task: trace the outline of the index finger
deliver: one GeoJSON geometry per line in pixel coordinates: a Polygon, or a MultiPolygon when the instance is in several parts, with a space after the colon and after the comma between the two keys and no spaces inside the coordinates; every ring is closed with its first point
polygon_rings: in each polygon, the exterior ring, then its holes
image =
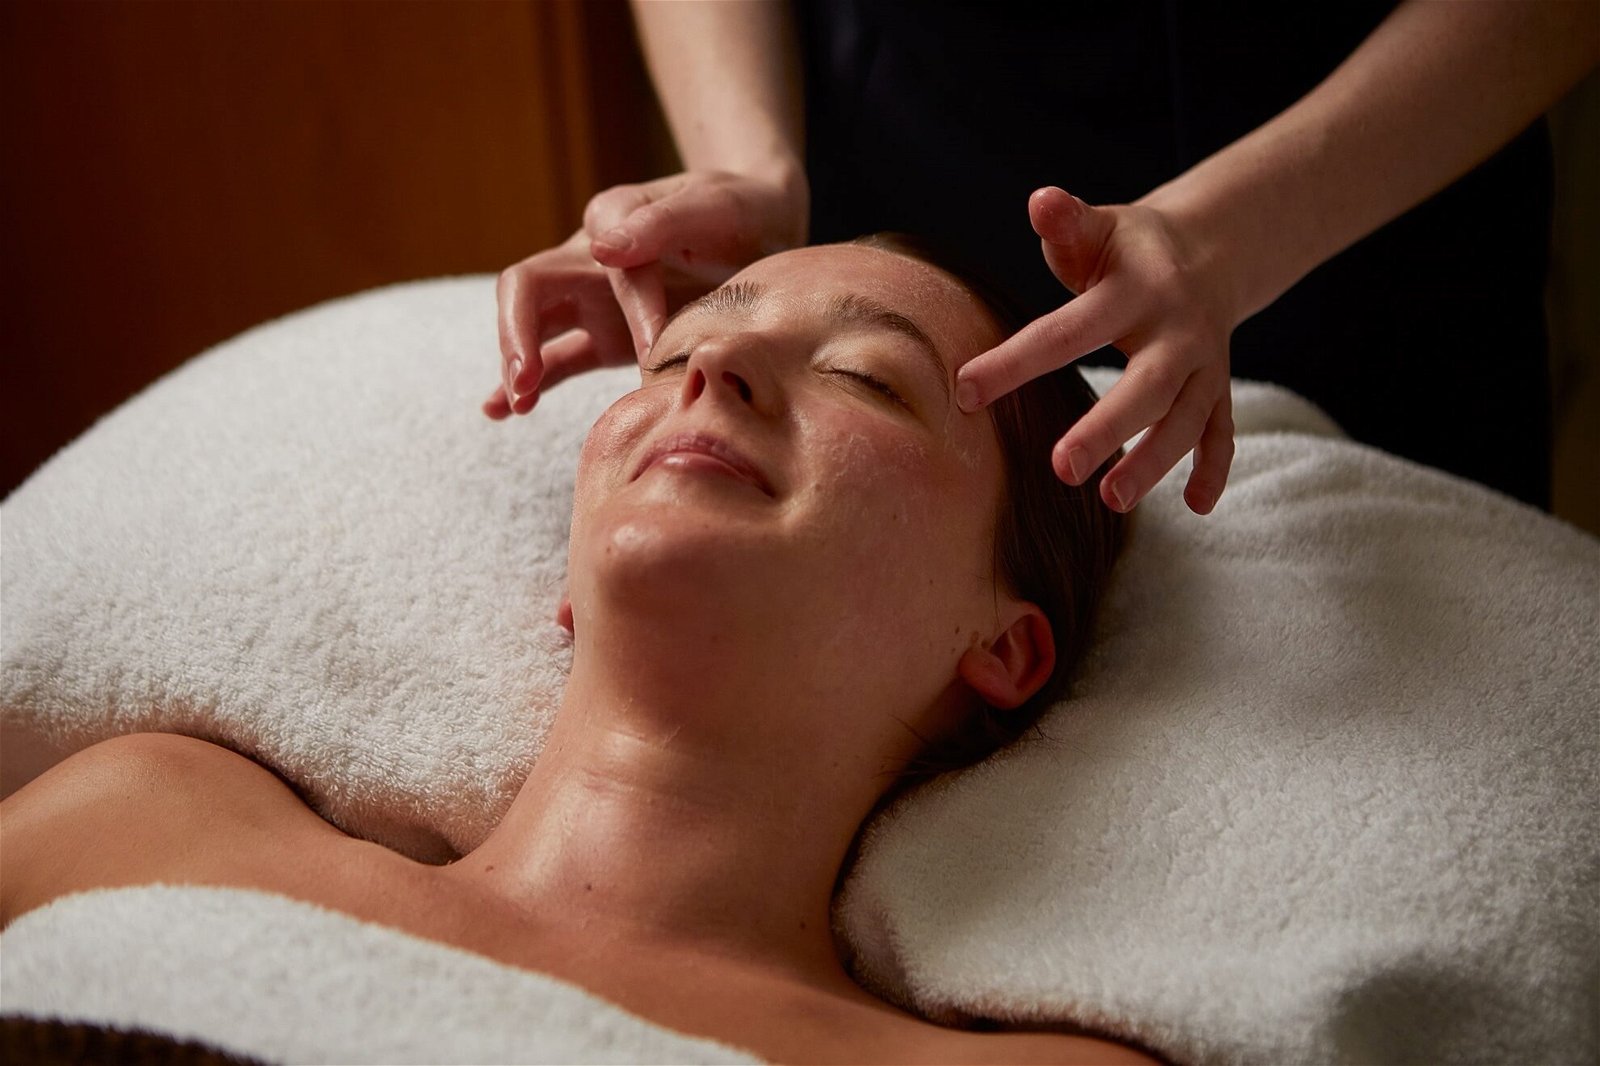
{"type": "Polygon", "coordinates": [[[660,266],[656,262],[625,269],[606,268],[606,274],[614,294],[628,324],[637,357],[641,359],[649,352],[666,319],[666,296],[660,266]]]}
{"type": "Polygon", "coordinates": [[[958,372],[956,394],[959,407],[969,414],[1024,384],[1111,343],[1129,329],[1127,301],[1118,299],[1115,283],[1101,283],[1055,311],[1040,317],[1000,344],[968,361],[958,372]]]}

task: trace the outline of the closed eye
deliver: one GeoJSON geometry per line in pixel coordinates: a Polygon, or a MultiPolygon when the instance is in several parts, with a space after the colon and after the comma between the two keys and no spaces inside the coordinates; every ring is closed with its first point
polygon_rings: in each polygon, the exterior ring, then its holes
{"type": "Polygon", "coordinates": [[[905,400],[888,384],[870,374],[858,371],[840,369],[833,372],[859,381],[889,399],[903,406],[909,406],[905,400]]]}
{"type": "Polygon", "coordinates": [[[652,366],[644,368],[646,373],[656,373],[670,366],[679,365],[686,363],[689,357],[689,353],[684,351],[670,357],[652,366]]]}
{"type": "MultiPolygon", "coordinates": [[[[866,372],[844,369],[836,369],[828,371],[857,381],[891,401],[909,409],[909,403],[889,384],[866,372]]],[[[670,367],[686,364],[689,358],[689,351],[682,351],[642,370],[647,374],[658,373],[670,367]]]]}

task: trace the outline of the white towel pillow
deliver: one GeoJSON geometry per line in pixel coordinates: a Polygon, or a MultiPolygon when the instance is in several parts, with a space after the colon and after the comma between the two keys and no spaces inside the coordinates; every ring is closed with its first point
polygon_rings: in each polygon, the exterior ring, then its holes
{"type": "MultiPolygon", "coordinates": [[[[872,835],[837,913],[865,980],[930,1015],[1089,1021],[1187,1058],[1324,1057],[1591,1057],[1596,973],[1594,767],[1599,548],[1594,539],[1487,490],[1344,441],[1317,410],[1277,388],[1235,383],[1239,447],[1231,484],[1215,516],[1190,516],[1179,498],[1187,462],[1140,507],[1140,526],[1120,567],[1076,699],[1045,720],[1051,736],[909,797],[872,835]]],[[[350,297],[257,328],[196,359],[120,408],[46,465],[1,507],[5,742],[33,735],[70,751],[123,732],[166,729],[216,740],[274,767],[335,825],[427,860],[470,849],[498,819],[539,750],[571,660],[566,634],[555,625],[577,448],[594,416],[638,379],[633,369],[589,375],[558,386],[530,417],[495,425],[478,412],[498,367],[492,278],[474,277],[403,285],[350,297]]]]}

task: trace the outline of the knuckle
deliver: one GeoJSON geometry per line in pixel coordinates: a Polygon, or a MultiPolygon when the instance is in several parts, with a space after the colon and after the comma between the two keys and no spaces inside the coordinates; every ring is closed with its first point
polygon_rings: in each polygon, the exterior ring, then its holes
{"type": "Polygon", "coordinates": [[[1205,429],[1203,440],[1207,448],[1220,454],[1233,455],[1235,447],[1235,431],[1230,411],[1218,408],[1213,414],[1205,429]]]}
{"type": "Polygon", "coordinates": [[[1208,429],[1213,423],[1213,415],[1214,403],[1191,387],[1180,394],[1173,407],[1169,418],[1173,420],[1185,440],[1192,443],[1203,438],[1208,429]]]}
{"type": "Polygon", "coordinates": [[[1081,447],[1097,469],[1103,470],[1107,462],[1115,459],[1123,443],[1110,428],[1097,424],[1086,426],[1081,423],[1068,434],[1069,442],[1067,448],[1081,447]]]}
{"type": "Polygon", "coordinates": [[[633,221],[638,231],[642,232],[663,229],[670,232],[675,228],[676,221],[680,213],[677,202],[673,199],[657,200],[640,209],[634,216],[633,221]]]}
{"type": "Polygon", "coordinates": [[[618,185],[599,192],[589,199],[583,213],[583,226],[593,237],[620,224],[631,213],[648,200],[637,185],[618,185]]]}
{"type": "Polygon", "coordinates": [[[738,229],[746,223],[746,203],[735,186],[725,183],[720,183],[709,187],[706,191],[708,208],[716,217],[726,220],[738,229]]]}
{"type": "Polygon", "coordinates": [[[1192,435],[1186,439],[1184,433],[1172,431],[1171,427],[1159,426],[1147,433],[1135,451],[1135,455],[1140,461],[1142,469],[1148,471],[1152,483],[1160,479],[1195,447],[1192,435]]]}
{"type": "Polygon", "coordinates": [[[1131,360],[1125,374],[1140,391],[1171,397],[1176,396],[1188,377],[1187,373],[1169,359],[1155,355],[1147,358],[1131,360]]]}
{"type": "MultiPolygon", "coordinates": [[[[1037,338],[1042,349],[1048,351],[1063,351],[1071,346],[1079,332],[1072,318],[1060,312],[1055,312],[1040,320],[1037,338]]],[[[1067,357],[1063,353],[1062,360],[1067,357]]]]}

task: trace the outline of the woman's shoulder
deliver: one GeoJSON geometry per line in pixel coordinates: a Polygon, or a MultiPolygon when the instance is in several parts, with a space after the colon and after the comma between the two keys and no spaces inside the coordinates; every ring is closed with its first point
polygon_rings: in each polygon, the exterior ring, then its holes
{"type": "Polygon", "coordinates": [[[98,743],[60,762],[0,803],[0,925],[70,892],[167,880],[247,884],[252,867],[274,862],[275,848],[315,839],[344,838],[344,834],[317,816],[281,778],[260,764],[219,745],[176,734],[138,732],[98,743]]]}

